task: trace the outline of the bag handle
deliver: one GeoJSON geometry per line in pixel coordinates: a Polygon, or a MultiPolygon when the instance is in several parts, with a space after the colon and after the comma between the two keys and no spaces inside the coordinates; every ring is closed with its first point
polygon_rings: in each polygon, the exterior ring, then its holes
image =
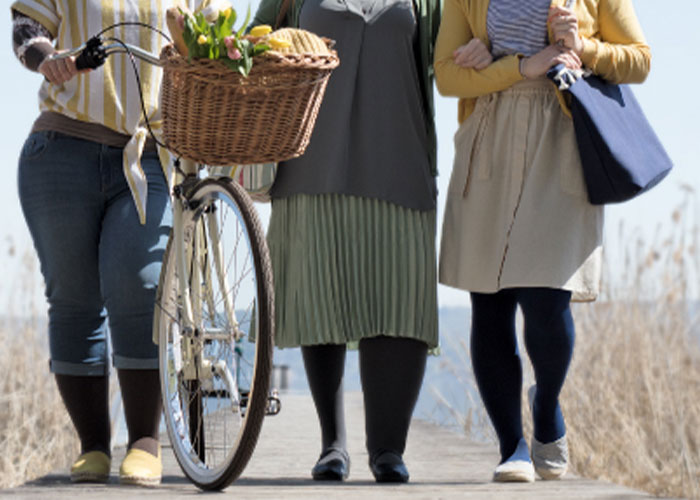
{"type": "Polygon", "coordinates": [[[278,29],[282,23],[287,13],[294,2],[294,0],[282,0],[282,2],[280,10],[275,21],[274,30],[278,29]]]}

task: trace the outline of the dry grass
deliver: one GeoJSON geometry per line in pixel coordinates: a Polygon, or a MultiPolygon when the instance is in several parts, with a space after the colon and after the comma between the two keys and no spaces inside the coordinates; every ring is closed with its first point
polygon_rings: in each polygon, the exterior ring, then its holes
{"type": "MultiPolygon", "coordinates": [[[[628,235],[622,227],[618,238],[626,242],[620,256],[607,255],[603,290],[600,299],[592,304],[577,304],[573,307],[578,338],[573,361],[561,398],[561,403],[566,420],[573,472],[581,476],[604,479],[662,496],[700,499],[700,303],[698,292],[700,281],[700,246],[698,238],[698,221],[689,218],[698,212],[689,189],[680,208],[671,215],[669,222],[648,239],[637,230],[628,235]]],[[[459,413],[446,397],[442,402],[472,439],[496,441],[478,396],[468,414],[459,413]]],[[[467,399],[474,399],[475,390],[467,344],[465,340],[457,349],[461,352],[461,362],[448,360],[445,367],[464,382],[467,399]]],[[[531,435],[531,420],[523,392],[525,435],[531,435]]],[[[534,382],[529,364],[525,362],[524,388],[534,382]]]]}
{"type": "Polygon", "coordinates": [[[78,442],[48,369],[45,334],[34,319],[17,319],[38,317],[34,307],[33,293],[38,273],[35,268],[33,254],[29,254],[20,261],[21,271],[13,283],[4,283],[13,290],[8,310],[13,311],[13,317],[5,317],[0,320],[0,364],[3,368],[0,386],[0,488],[11,487],[68,465],[68,461],[78,453],[78,442]]]}
{"type": "Polygon", "coordinates": [[[697,298],[699,249],[697,222],[687,218],[692,212],[689,199],[673,214],[666,229],[659,229],[650,244],[640,238],[624,238],[631,243],[619,260],[624,279],[615,286],[607,285],[599,303],[575,306],[574,311],[577,327],[577,344],[571,369],[561,400],[567,423],[573,470],[580,475],[614,481],[661,496],[700,498],[700,326],[698,320],[700,308],[697,298]]]}
{"type": "MultiPolygon", "coordinates": [[[[698,288],[700,273],[700,250],[697,221],[688,219],[688,214],[696,213],[689,200],[673,215],[667,229],[660,228],[650,242],[621,232],[620,237],[629,242],[622,256],[609,258],[606,277],[615,276],[614,284],[608,280],[599,302],[574,306],[577,329],[577,344],[571,369],[561,399],[567,423],[573,471],[582,476],[607,479],[662,496],[700,498],[700,338],[698,288]]],[[[48,370],[44,331],[33,320],[0,320],[0,364],[3,368],[0,395],[0,488],[9,487],[65,466],[78,450],[77,439],[48,370]]],[[[466,388],[469,411],[462,413],[450,405],[450,397],[442,400],[468,435],[479,440],[493,439],[492,430],[475,391],[465,339],[458,346],[444,346],[458,356],[445,365],[466,388]]],[[[9,308],[19,318],[35,318],[44,314],[34,310],[35,287],[39,286],[32,253],[18,261],[19,276],[10,285],[12,292],[9,308]]],[[[525,412],[525,423],[529,434],[529,413],[525,412]]]]}
{"type": "Polygon", "coordinates": [[[583,476],[606,479],[644,490],[659,496],[700,498],[700,351],[697,338],[691,340],[686,319],[687,314],[679,304],[665,301],[655,304],[617,302],[577,308],[578,343],[570,373],[561,400],[567,423],[573,470],[583,476]]]}

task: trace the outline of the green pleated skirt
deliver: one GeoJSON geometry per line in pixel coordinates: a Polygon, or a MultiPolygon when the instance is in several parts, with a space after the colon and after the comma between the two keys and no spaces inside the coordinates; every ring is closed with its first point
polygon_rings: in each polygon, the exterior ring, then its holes
{"type": "Polygon", "coordinates": [[[273,200],[267,239],[270,250],[275,282],[276,343],[280,348],[307,345],[353,343],[363,338],[378,336],[405,337],[425,341],[431,349],[438,346],[436,254],[435,248],[436,212],[412,210],[385,201],[335,194],[299,195],[273,200]]]}

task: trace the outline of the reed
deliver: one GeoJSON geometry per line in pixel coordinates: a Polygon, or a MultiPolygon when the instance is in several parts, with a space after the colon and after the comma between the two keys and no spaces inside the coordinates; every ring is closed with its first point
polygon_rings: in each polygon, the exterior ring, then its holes
{"type": "Polygon", "coordinates": [[[15,259],[20,273],[5,285],[13,292],[8,295],[8,310],[13,313],[0,319],[0,366],[4,367],[0,382],[0,488],[8,488],[46,474],[54,470],[67,467],[70,459],[76,457],[78,450],[78,442],[70,420],[63,406],[48,368],[45,328],[36,320],[44,313],[37,313],[35,296],[38,274],[33,252],[15,259]]]}
{"type": "Polygon", "coordinates": [[[659,496],[700,498],[700,335],[698,289],[700,278],[697,213],[691,189],[686,189],[684,202],[671,216],[667,224],[659,228],[649,241],[636,231],[627,234],[622,227],[619,236],[629,243],[617,259],[621,273],[619,281],[607,280],[600,300],[593,304],[581,304],[574,307],[577,330],[577,344],[569,376],[561,397],[561,404],[566,418],[573,471],[586,477],[601,478],[644,490],[659,496]]]}

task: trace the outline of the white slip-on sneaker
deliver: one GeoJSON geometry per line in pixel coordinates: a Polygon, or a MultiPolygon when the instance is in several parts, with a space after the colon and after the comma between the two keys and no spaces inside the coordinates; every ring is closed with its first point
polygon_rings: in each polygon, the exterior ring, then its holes
{"type": "Polygon", "coordinates": [[[533,437],[532,442],[532,458],[535,470],[542,479],[548,480],[559,479],[567,472],[569,457],[566,435],[565,435],[555,441],[548,443],[541,443],[533,437]]]}
{"type": "Polygon", "coordinates": [[[494,472],[493,479],[494,482],[533,482],[535,479],[535,473],[533,465],[531,462],[523,460],[509,460],[497,466],[494,472]]]}
{"type": "Polygon", "coordinates": [[[526,441],[521,438],[514,452],[507,460],[496,467],[493,477],[493,482],[533,482],[535,479],[535,473],[526,441]]]}
{"type": "MultiPolygon", "coordinates": [[[[568,470],[569,455],[566,434],[560,438],[552,442],[544,443],[539,442],[534,436],[534,431],[531,443],[531,455],[535,471],[542,479],[549,480],[560,479],[568,470]]],[[[531,413],[533,409],[536,386],[532,385],[528,391],[528,399],[531,413]]]]}

